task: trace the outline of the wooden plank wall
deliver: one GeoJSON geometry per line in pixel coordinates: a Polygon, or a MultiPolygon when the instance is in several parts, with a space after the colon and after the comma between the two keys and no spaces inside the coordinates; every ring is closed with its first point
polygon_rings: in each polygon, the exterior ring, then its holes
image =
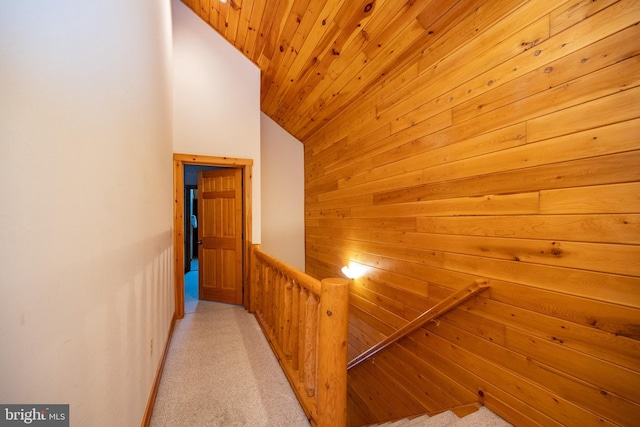
{"type": "Polygon", "coordinates": [[[368,267],[365,276],[352,282],[349,355],[351,359],[453,291],[480,277],[488,278],[491,289],[350,372],[350,420],[352,425],[480,401],[515,425],[637,425],[640,415],[640,48],[640,2],[636,0],[575,0],[564,2],[535,1],[451,1],[447,21],[434,34],[352,104],[305,140],[307,272],[319,278],[341,276],[340,268],[352,259],[368,267]]]}

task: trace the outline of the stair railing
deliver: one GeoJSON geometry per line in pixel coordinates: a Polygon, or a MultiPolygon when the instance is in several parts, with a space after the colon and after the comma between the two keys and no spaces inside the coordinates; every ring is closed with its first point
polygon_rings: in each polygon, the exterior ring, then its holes
{"type": "Polygon", "coordinates": [[[248,308],[256,317],[311,424],[322,427],[346,426],[347,382],[348,290],[349,280],[337,278],[318,280],[261,251],[259,245],[252,245],[250,259],[251,273],[248,302],[248,308]]]}
{"type": "Polygon", "coordinates": [[[463,302],[474,295],[488,287],[488,281],[485,279],[476,279],[471,285],[456,292],[446,298],[413,320],[391,334],[381,341],[350,361],[347,366],[347,369],[351,369],[366,360],[403,338],[420,328],[430,321],[432,321],[463,302]]]}

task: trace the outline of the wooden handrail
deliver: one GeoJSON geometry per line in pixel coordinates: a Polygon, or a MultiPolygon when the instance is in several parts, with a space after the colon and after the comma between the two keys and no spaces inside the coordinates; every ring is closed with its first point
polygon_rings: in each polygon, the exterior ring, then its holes
{"type": "Polygon", "coordinates": [[[440,316],[466,300],[472,296],[488,287],[488,281],[485,279],[476,279],[471,285],[456,292],[446,298],[442,301],[387,337],[379,343],[370,348],[352,360],[348,364],[347,369],[351,369],[384,349],[415,331],[430,321],[440,316]]]}
{"type": "Polygon", "coordinates": [[[314,278],[287,264],[273,257],[259,249],[259,245],[254,245],[253,251],[256,256],[263,259],[268,264],[272,266],[287,276],[293,279],[303,287],[310,291],[319,298],[321,291],[321,282],[314,278]]]}

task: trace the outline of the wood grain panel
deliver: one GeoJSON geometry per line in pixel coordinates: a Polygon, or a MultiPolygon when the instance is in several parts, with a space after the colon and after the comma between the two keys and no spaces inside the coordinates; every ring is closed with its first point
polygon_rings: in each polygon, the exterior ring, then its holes
{"type": "Polygon", "coordinates": [[[422,164],[424,167],[438,165],[510,148],[526,143],[526,123],[519,123],[495,131],[469,138],[454,144],[445,144],[441,145],[433,142],[425,143],[426,133],[422,133],[419,138],[388,150],[383,153],[374,156],[374,166],[383,165],[389,166],[412,164],[419,168],[422,164]]]}
{"type": "Polygon", "coordinates": [[[554,10],[550,13],[551,21],[551,30],[552,34],[558,33],[594,14],[599,12],[617,2],[617,0],[608,0],[596,2],[588,0],[581,0],[581,1],[569,3],[569,8],[565,5],[554,10]]]}
{"type": "Polygon", "coordinates": [[[579,241],[610,243],[640,244],[640,216],[633,214],[628,215],[620,214],[608,214],[604,215],[568,215],[500,216],[488,216],[483,219],[482,224],[478,223],[477,218],[471,216],[459,217],[424,217],[418,218],[417,231],[427,233],[450,234],[468,236],[503,237],[529,239],[543,239],[579,241]]]}
{"type": "Polygon", "coordinates": [[[525,0],[413,1],[367,0],[348,2],[317,0],[241,0],[224,4],[210,0],[183,1],[262,69],[261,110],[304,143],[306,271],[319,278],[340,275],[340,268],[352,259],[368,267],[364,277],[352,281],[349,356],[354,357],[450,293],[477,278],[489,278],[491,289],[391,348],[350,376],[350,425],[379,422],[417,410],[436,410],[479,401],[515,425],[632,425],[640,415],[640,363],[640,163],[640,2],[633,0],[525,0]]]}
{"type": "Polygon", "coordinates": [[[632,403],[624,397],[617,394],[622,388],[629,392],[629,387],[637,381],[627,370],[611,365],[596,374],[599,378],[593,380],[595,384],[607,384],[606,388],[594,386],[577,380],[565,372],[572,372],[576,369],[567,366],[563,373],[543,363],[541,359],[547,362],[561,358],[556,364],[589,366],[600,365],[601,361],[595,360],[587,356],[574,352],[556,352],[551,348],[547,348],[551,352],[545,356],[529,358],[513,350],[480,338],[471,330],[444,321],[436,328],[429,328],[437,335],[449,341],[453,340],[468,349],[474,354],[498,362],[502,366],[532,382],[541,381],[554,393],[563,399],[574,400],[586,408],[597,408],[609,420],[622,425],[628,425],[638,414],[640,407],[632,403]],[[604,378],[607,371],[612,375],[608,378],[604,378]],[[622,381],[623,385],[618,384],[622,381]]]}
{"type": "Polygon", "coordinates": [[[251,2],[245,0],[240,8],[240,14],[236,38],[234,42],[235,47],[241,52],[245,52],[245,45],[249,36],[250,32],[250,23],[251,17],[255,3],[251,2]]]}
{"type": "MultiPolygon", "coordinates": [[[[507,332],[507,347],[523,354],[532,354],[536,360],[549,366],[555,366],[558,371],[570,375],[574,374],[588,379],[588,384],[592,384],[606,391],[605,393],[600,392],[601,396],[605,398],[611,393],[615,393],[619,396],[628,399],[628,402],[637,402],[638,396],[638,373],[610,363],[606,363],[590,355],[574,351],[565,347],[510,328],[507,332]]],[[[638,410],[637,405],[628,405],[624,411],[627,417],[638,410]]]]}
{"type": "MultiPolygon", "coordinates": [[[[492,299],[506,304],[547,315],[585,326],[591,327],[617,335],[634,339],[640,338],[640,331],[638,327],[639,314],[638,309],[577,296],[526,286],[496,280],[492,280],[489,294],[492,299]]],[[[432,288],[431,295],[436,293],[432,288]]]]}
{"type": "Polygon", "coordinates": [[[349,335],[350,333],[349,345],[350,349],[349,354],[349,360],[371,347],[384,338],[384,335],[370,325],[372,323],[369,315],[354,306],[350,306],[349,335]]]}
{"type": "Polygon", "coordinates": [[[529,399],[546,401],[547,404],[539,408],[542,413],[567,425],[574,423],[593,425],[599,423],[599,417],[584,408],[573,404],[568,400],[538,385],[534,382],[504,366],[505,360],[493,357],[485,359],[480,355],[473,353],[469,347],[450,343],[452,342],[436,333],[417,334],[416,337],[422,345],[432,348],[443,356],[458,364],[458,369],[464,369],[474,372],[482,372],[486,381],[494,386],[499,385],[515,398],[525,401],[529,399]]]}
{"type": "Polygon", "coordinates": [[[540,214],[564,214],[587,213],[595,214],[602,213],[640,213],[640,183],[628,183],[624,184],[585,187],[544,191],[540,191],[540,214]]]}
{"type": "MultiPolygon", "coordinates": [[[[429,376],[418,372],[413,366],[406,363],[400,358],[395,357],[391,351],[387,351],[374,359],[374,365],[384,372],[388,372],[392,378],[402,378],[408,372],[410,372],[414,381],[405,381],[403,384],[407,393],[420,404],[422,408],[421,412],[438,410],[442,407],[437,401],[443,401],[449,397],[429,380],[429,376]],[[432,398],[421,391],[425,388],[440,391],[440,395],[432,398]]],[[[457,403],[454,399],[448,398],[452,407],[457,403]]]]}
{"type": "MultiPolygon", "coordinates": [[[[510,420],[528,425],[572,424],[627,425],[636,417],[640,400],[632,386],[637,382],[640,271],[635,266],[640,256],[638,149],[638,31],[636,6],[624,1],[584,8],[580,19],[569,17],[573,2],[556,6],[527,1],[518,12],[504,15],[500,29],[512,25],[516,31],[494,40],[495,45],[482,47],[490,54],[478,61],[456,62],[455,51],[423,80],[407,65],[371,92],[304,142],[308,164],[315,165],[306,185],[315,197],[307,200],[306,211],[317,223],[307,228],[308,270],[314,272],[314,259],[329,251],[340,253],[342,263],[355,258],[372,269],[352,287],[354,316],[362,320],[360,328],[387,332],[395,327],[390,312],[406,320],[407,301],[391,289],[401,289],[405,296],[420,283],[403,286],[396,281],[403,276],[430,284],[425,296],[436,302],[469,277],[489,277],[496,289],[444,317],[426,341],[424,333],[404,342],[400,353],[383,353],[387,369],[404,378],[403,390],[430,390],[466,384],[466,399],[484,401],[510,420]],[[528,49],[510,52],[508,40],[528,40],[536,31],[536,20],[518,21],[522,16],[536,17],[554,31],[528,49]],[[424,361],[443,380],[429,385],[416,378],[413,357],[424,361]],[[416,219],[416,230],[393,229],[390,225],[399,218],[416,219]],[[426,124],[451,112],[451,121],[431,131],[426,124]],[[390,134],[380,135],[368,130],[364,139],[359,133],[363,129],[384,129],[390,123],[390,134]],[[338,217],[317,214],[345,206],[338,217]],[[378,227],[369,228],[358,219],[377,221],[378,227]],[[554,346],[563,350],[556,361],[554,346]]],[[[435,405],[452,405],[443,395],[432,394],[435,405]]],[[[374,386],[374,381],[358,377],[362,387],[374,386]]],[[[374,338],[370,332],[368,341],[357,340],[360,349],[374,338]]],[[[483,44],[479,38],[461,51],[483,44]]]]}
{"type": "MultiPolygon", "coordinates": [[[[527,400],[533,400],[534,396],[529,395],[528,399],[523,400],[518,398],[519,393],[508,390],[508,386],[515,387],[522,386],[522,381],[512,378],[505,384],[506,376],[493,382],[488,380],[483,376],[478,375],[480,370],[472,368],[471,364],[465,361],[464,367],[454,353],[460,350],[458,346],[444,340],[437,340],[437,335],[424,333],[418,336],[416,340],[404,340],[401,345],[410,353],[422,355],[423,360],[429,361],[441,371],[440,375],[443,379],[443,387],[449,387],[453,384],[460,384],[467,385],[467,391],[474,396],[467,398],[466,402],[478,400],[488,406],[500,411],[508,419],[525,421],[521,425],[533,425],[556,426],[566,425],[523,402],[527,400]],[[492,403],[493,399],[503,404],[492,403]]],[[[492,367],[494,372],[500,368],[492,367]]],[[[490,368],[486,364],[485,369],[490,368]]]]}
{"type": "Polygon", "coordinates": [[[640,88],[634,88],[599,99],[565,110],[560,111],[532,120],[528,122],[528,133],[529,141],[535,141],[560,135],[564,135],[613,123],[637,118],[637,111],[634,107],[640,102],[640,88]]]}
{"type": "Polygon", "coordinates": [[[350,210],[352,216],[358,218],[378,217],[382,218],[415,217],[424,215],[435,216],[452,216],[464,212],[469,215],[494,215],[498,214],[511,215],[522,215],[539,213],[539,192],[532,192],[507,195],[495,195],[468,197],[463,197],[448,199],[398,204],[357,207],[350,210]]]}
{"type": "MultiPolygon", "coordinates": [[[[637,181],[640,176],[640,170],[633,167],[640,163],[640,151],[633,151],[625,153],[573,161],[487,175],[477,176],[451,181],[439,182],[376,193],[374,195],[374,204],[386,204],[452,198],[464,196],[480,196],[490,194],[503,194],[606,184],[613,184],[637,181]]],[[[405,183],[420,179],[414,175],[409,179],[405,178],[405,183]]],[[[400,178],[390,182],[390,186],[403,182],[400,178]]]]}
{"type": "Polygon", "coordinates": [[[449,377],[441,370],[436,368],[427,360],[422,359],[416,356],[416,354],[407,350],[406,346],[409,340],[404,340],[397,345],[391,346],[388,351],[377,357],[386,358],[403,367],[402,371],[405,376],[408,374],[417,378],[416,384],[425,383],[421,388],[423,390],[434,390],[430,396],[435,402],[436,409],[447,408],[460,405],[463,402],[473,401],[475,397],[475,393],[468,390],[458,384],[451,382],[449,377]]]}
{"type": "Polygon", "coordinates": [[[612,335],[596,329],[576,324],[572,324],[557,318],[505,305],[495,301],[489,300],[477,301],[471,303],[471,307],[478,307],[478,311],[483,315],[505,324],[513,328],[522,330],[541,339],[611,362],[637,372],[640,365],[640,360],[636,357],[640,344],[638,340],[612,335]]]}
{"type": "MultiPolygon", "coordinates": [[[[491,62],[497,57],[509,58],[530,49],[548,36],[548,22],[544,17],[530,25],[520,33],[514,33],[511,37],[496,45],[483,55],[478,55],[477,51],[482,50],[477,48],[471,50],[475,56],[470,57],[463,52],[458,52],[444,61],[431,65],[425,69],[422,78],[434,81],[428,88],[432,93],[439,94],[453,90],[463,82],[471,77],[466,71],[467,65],[478,72],[485,71],[491,67],[491,62]],[[443,75],[443,70],[454,70],[443,75]]],[[[402,110],[397,107],[388,113],[394,115],[401,111],[406,112],[402,121],[398,121],[400,126],[407,123],[406,117],[420,117],[424,111],[413,111],[422,105],[421,99],[423,94],[419,93],[408,99],[413,102],[403,101],[402,110]]],[[[453,103],[457,101],[455,97],[450,96],[446,98],[439,98],[442,108],[451,107],[453,103]]],[[[491,86],[494,82],[488,82],[487,86],[491,86]]]]}
{"type": "Polygon", "coordinates": [[[640,121],[634,120],[620,124],[571,134],[539,142],[534,144],[530,142],[523,146],[515,146],[508,150],[499,150],[491,152],[484,156],[479,156],[452,162],[442,161],[437,165],[423,164],[424,179],[428,182],[439,182],[471,176],[478,176],[494,172],[522,169],[542,165],[629,151],[635,148],[635,140],[634,135],[640,134],[640,121]]]}
{"type": "MultiPolygon", "coordinates": [[[[501,14],[508,14],[516,5],[512,2],[502,1],[494,2],[475,2],[450,8],[441,19],[436,20],[433,25],[429,26],[429,31],[433,31],[437,35],[429,42],[425,43],[420,56],[417,60],[419,76],[410,85],[406,85],[378,103],[378,113],[381,114],[393,106],[395,110],[393,115],[398,116],[399,111],[406,113],[418,106],[426,88],[440,84],[439,78],[448,70],[455,71],[460,68],[449,64],[457,64],[462,65],[463,57],[473,60],[485,55],[487,50],[496,45],[504,37],[512,34],[518,29],[505,27],[506,22],[499,22],[501,14]],[[483,42],[492,38],[486,31],[492,31],[500,38],[489,44],[483,42]],[[446,31],[453,25],[457,27],[455,31],[446,31]],[[496,22],[501,27],[497,32],[494,28],[496,22]]],[[[518,22],[526,26],[538,19],[529,15],[527,23],[518,22]]],[[[431,96],[438,96],[438,92],[434,90],[431,96]]],[[[452,82],[457,79],[452,76],[448,81],[452,82]]],[[[539,18],[544,15],[535,12],[539,18]]]]}
{"type": "Polygon", "coordinates": [[[640,296],[637,292],[640,281],[639,277],[631,277],[557,267],[488,258],[448,253],[443,255],[442,264],[444,268],[449,268],[472,275],[481,272],[487,277],[496,279],[563,293],[590,298],[636,308],[640,308],[640,296]]]}
{"type": "Polygon", "coordinates": [[[380,397],[380,394],[372,387],[366,387],[365,384],[370,384],[372,380],[370,373],[361,368],[360,372],[353,372],[349,377],[354,379],[350,383],[350,390],[357,395],[361,402],[365,404],[364,410],[367,414],[366,420],[368,424],[377,419],[392,419],[396,418],[394,410],[390,403],[380,397]]]}
{"type": "MultiPolygon", "coordinates": [[[[492,81],[492,85],[497,87],[453,108],[454,120],[459,121],[468,120],[476,115],[483,114],[519,100],[561,85],[604,68],[638,55],[638,49],[631,41],[640,35],[640,28],[633,26],[611,36],[573,52],[519,77],[512,80],[492,81]]],[[[550,53],[542,49],[547,48],[544,43],[536,47],[539,56],[550,53]]],[[[595,80],[610,82],[606,79],[601,79],[594,75],[595,80]]],[[[514,62],[514,66],[520,65],[514,62]]]]}
{"type": "MultiPolygon", "coordinates": [[[[459,236],[439,234],[429,234],[405,232],[378,232],[375,237],[392,245],[397,245],[415,252],[420,256],[423,250],[427,250],[432,256],[437,252],[447,252],[501,259],[525,263],[540,264],[634,276],[640,276],[640,272],[634,261],[640,254],[637,247],[632,245],[606,244],[598,244],[553,240],[522,239],[516,238],[498,238],[475,236],[459,236]]],[[[399,252],[393,248],[391,254],[399,252]]]]}

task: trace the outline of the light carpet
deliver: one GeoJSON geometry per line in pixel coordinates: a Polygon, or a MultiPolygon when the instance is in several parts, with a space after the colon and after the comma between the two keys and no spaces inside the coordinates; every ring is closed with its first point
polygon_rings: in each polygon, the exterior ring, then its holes
{"type": "Polygon", "coordinates": [[[150,424],[152,427],[163,426],[292,426],[308,427],[309,423],[253,315],[238,306],[202,301],[197,301],[192,310],[176,323],[150,424]]]}
{"type": "Polygon", "coordinates": [[[487,408],[483,406],[476,411],[460,419],[453,411],[447,411],[430,417],[426,415],[403,419],[395,421],[372,425],[371,427],[442,427],[513,427],[512,425],[487,408]]]}

